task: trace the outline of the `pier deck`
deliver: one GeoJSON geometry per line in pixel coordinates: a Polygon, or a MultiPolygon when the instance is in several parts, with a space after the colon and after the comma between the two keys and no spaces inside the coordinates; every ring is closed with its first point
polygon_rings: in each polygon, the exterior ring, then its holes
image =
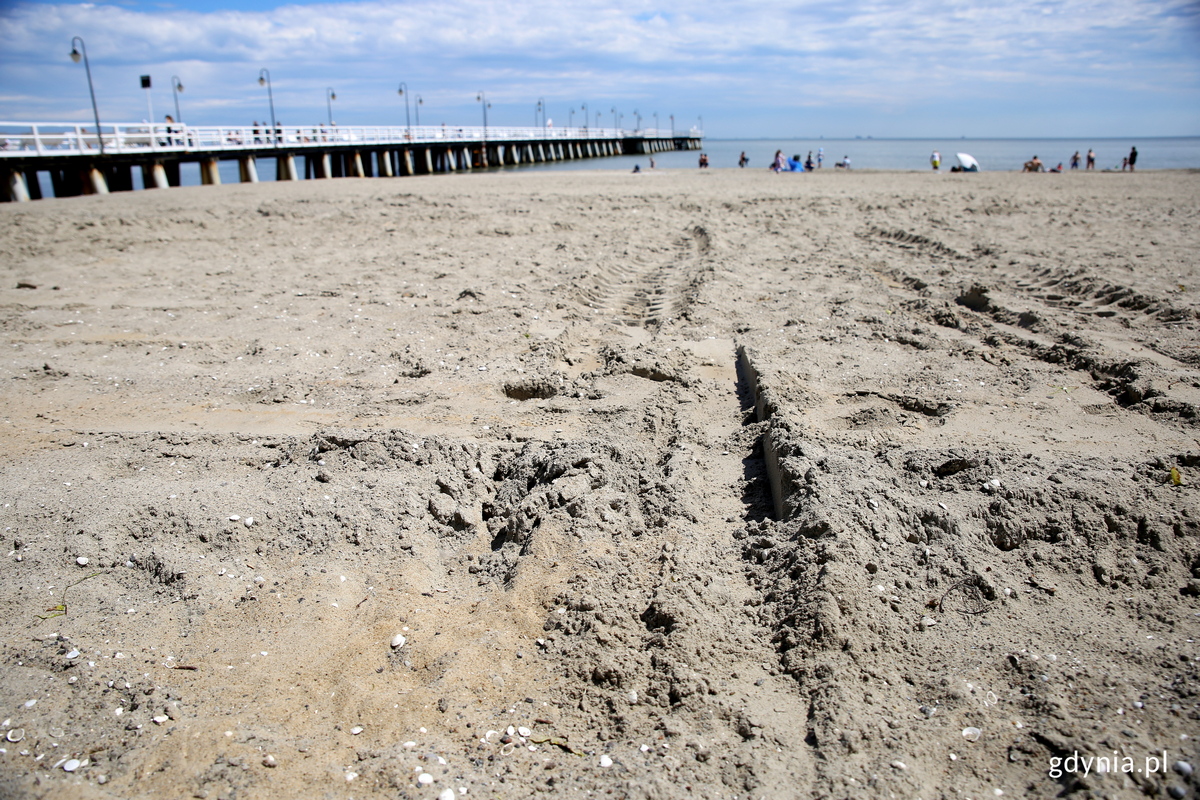
{"type": "Polygon", "coordinates": [[[180,124],[103,124],[98,135],[95,126],[66,123],[0,122],[0,171],[4,174],[0,200],[24,201],[43,197],[38,173],[48,173],[55,197],[134,190],[134,169],[140,169],[143,188],[164,188],[180,185],[180,164],[199,163],[202,184],[220,184],[219,162],[237,160],[241,182],[259,181],[258,159],[273,159],[277,180],[414,175],[583,158],[699,149],[703,134],[695,130],[679,132],[650,129],[524,127],[380,126],[192,126],[180,124]]]}

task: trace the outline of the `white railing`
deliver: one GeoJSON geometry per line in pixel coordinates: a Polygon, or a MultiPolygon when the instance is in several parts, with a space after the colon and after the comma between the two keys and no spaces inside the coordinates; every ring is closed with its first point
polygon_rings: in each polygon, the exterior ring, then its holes
{"type": "MultiPolygon", "coordinates": [[[[675,133],[653,129],[628,130],[615,128],[495,127],[420,126],[404,127],[356,126],[279,126],[273,130],[268,126],[192,126],[180,124],[107,124],[100,126],[99,137],[94,126],[71,123],[0,122],[0,157],[59,156],[99,154],[101,140],[105,154],[117,155],[227,151],[260,151],[276,148],[298,149],[355,146],[399,146],[421,144],[451,144],[455,142],[576,140],[642,138],[667,138],[675,133]]],[[[696,130],[684,135],[697,136],[696,130]]]]}

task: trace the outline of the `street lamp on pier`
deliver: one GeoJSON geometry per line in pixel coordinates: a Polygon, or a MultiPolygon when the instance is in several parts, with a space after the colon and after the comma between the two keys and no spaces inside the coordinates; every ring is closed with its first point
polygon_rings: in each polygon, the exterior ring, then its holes
{"type": "Polygon", "coordinates": [[[420,127],[419,114],[420,107],[423,105],[423,100],[420,95],[417,95],[415,99],[415,109],[416,123],[418,128],[420,127]]]}
{"type": "Polygon", "coordinates": [[[541,113],[543,128],[546,124],[546,108],[544,98],[539,98],[537,104],[535,111],[535,128],[538,124],[538,112],[541,113]]]}
{"type": "Polygon", "coordinates": [[[178,95],[185,90],[178,76],[172,76],[171,78],[176,114],[175,118],[177,122],[182,123],[182,119],[180,111],[178,95]]]}
{"type": "Polygon", "coordinates": [[[585,133],[588,129],[588,125],[589,121],[588,114],[588,107],[586,103],[582,103],[581,106],[584,121],[584,125],[585,133]]]}
{"type": "Polygon", "coordinates": [[[272,130],[271,131],[271,139],[276,145],[278,144],[277,131],[278,126],[273,105],[273,94],[269,70],[265,68],[261,68],[258,80],[260,86],[265,86],[268,90],[272,130]]]}
{"type": "Polygon", "coordinates": [[[669,117],[671,124],[671,128],[672,138],[675,134],[675,118],[672,113],[669,117]]]}
{"type": "Polygon", "coordinates": [[[575,108],[569,108],[569,119],[568,128],[573,127],[573,116],[575,112],[575,108]]]}
{"type": "Polygon", "coordinates": [[[614,117],[614,127],[619,129],[618,120],[618,114],[617,109],[614,107],[610,109],[614,117]]]}
{"type": "Polygon", "coordinates": [[[600,127],[602,112],[598,110],[597,113],[596,121],[596,125],[598,128],[600,127]]]}
{"type": "Polygon", "coordinates": [[[404,97],[406,116],[406,129],[407,135],[411,140],[411,124],[409,98],[408,88],[406,82],[400,82],[398,90],[398,94],[404,97]]]}
{"type": "Polygon", "coordinates": [[[657,110],[653,114],[655,121],[655,132],[657,136],[659,126],[659,122],[657,110]]]}
{"type": "Polygon", "coordinates": [[[636,121],[635,131],[640,131],[642,126],[640,113],[636,108],[633,113],[636,121]]]}
{"type": "Polygon", "coordinates": [[[478,92],[476,100],[482,104],[484,130],[483,137],[485,141],[487,137],[487,129],[488,125],[487,118],[487,110],[490,106],[490,104],[486,99],[484,91],[478,92]]]}
{"type": "Polygon", "coordinates": [[[334,122],[332,114],[332,101],[336,99],[336,94],[332,88],[327,87],[326,91],[327,97],[328,120],[331,128],[334,126],[334,122]]]}
{"type": "Polygon", "coordinates": [[[101,132],[101,127],[90,69],[90,65],[87,58],[85,44],[81,37],[75,36],[72,40],[72,49],[70,56],[75,63],[79,63],[82,58],[87,76],[96,125],[96,134],[99,145],[100,155],[104,155],[104,144],[101,132]]]}

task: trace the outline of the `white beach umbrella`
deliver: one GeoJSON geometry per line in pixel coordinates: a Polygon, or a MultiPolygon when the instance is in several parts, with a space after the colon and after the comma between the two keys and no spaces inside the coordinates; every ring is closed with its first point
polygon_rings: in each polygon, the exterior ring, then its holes
{"type": "Polygon", "coordinates": [[[960,165],[964,171],[980,171],[980,167],[978,163],[971,155],[963,153],[957,153],[956,155],[960,165]]]}

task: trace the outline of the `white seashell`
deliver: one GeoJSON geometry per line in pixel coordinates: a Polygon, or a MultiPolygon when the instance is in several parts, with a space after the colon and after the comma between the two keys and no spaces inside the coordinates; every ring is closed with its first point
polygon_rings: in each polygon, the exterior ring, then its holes
{"type": "Polygon", "coordinates": [[[974,742],[978,741],[982,733],[981,729],[974,727],[965,727],[962,732],[962,736],[969,741],[974,742]]]}
{"type": "Polygon", "coordinates": [[[67,772],[75,772],[81,765],[81,761],[73,758],[68,760],[62,765],[62,769],[67,772]]]}
{"type": "Polygon", "coordinates": [[[247,517],[244,521],[244,525],[248,528],[252,526],[255,521],[253,517],[247,517]]]}
{"type": "Polygon", "coordinates": [[[1173,768],[1177,773],[1186,778],[1191,776],[1193,773],[1193,768],[1190,763],[1182,760],[1174,762],[1173,768]]]}
{"type": "Polygon", "coordinates": [[[169,717],[164,715],[160,715],[152,717],[152,721],[156,724],[160,725],[164,724],[169,721],[169,717]]]}
{"type": "Polygon", "coordinates": [[[68,653],[66,654],[65,658],[71,660],[69,659],[74,659],[78,658],[81,654],[78,649],[73,649],[68,653]]]}
{"type": "Polygon", "coordinates": [[[393,648],[399,648],[405,645],[406,641],[406,637],[402,634],[395,634],[390,641],[390,646],[393,648]]]}
{"type": "Polygon", "coordinates": [[[517,732],[522,737],[530,737],[532,732],[529,728],[525,727],[518,727],[517,732]]]}
{"type": "Polygon", "coordinates": [[[12,743],[16,743],[22,741],[25,735],[25,732],[23,728],[16,728],[8,731],[5,738],[12,743]]]}
{"type": "Polygon", "coordinates": [[[508,736],[512,736],[516,733],[516,729],[515,727],[510,725],[507,729],[506,732],[508,736]]]}
{"type": "Polygon", "coordinates": [[[236,522],[240,520],[240,515],[230,515],[228,519],[231,521],[236,522]]]}
{"type": "Polygon", "coordinates": [[[351,782],[358,777],[358,773],[354,772],[345,772],[345,778],[347,782],[351,782]]]}
{"type": "Polygon", "coordinates": [[[430,773],[424,772],[417,777],[417,782],[422,785],[428,785],[434,782],[434,777],[430,773]]]}
{"type": "Polygon", "coordinates": [[[76,563],[80,566],[85,566],[89,563],[89,559],[86,557],[80,557],[76,559],[76,563]]]}
{"type": "Polygon", "coordinates": [[[350,729],[350,733],[353,735],[358,735],[362,733],[364,729],[362,726],[356,726],[350,729]]]}
{"type": "Polygon", "coordinates": [[[276,767],[278,762],[273,755],[269,754],[264,757],[262,762],[263,766],[271,768],[276,767]]]}
{"type": "Polygon", "coordinates": [[[437,800],[457,800],[457,796],[452,788],[447,788],[441,792],[438,796],[437,800]]]}
{"type": "Polygon", "coordinates": [[[607,755],[602,755],[599,760],[599,766],[603,768],[611,767],[613,763],[612,759],[607,755]]]}

